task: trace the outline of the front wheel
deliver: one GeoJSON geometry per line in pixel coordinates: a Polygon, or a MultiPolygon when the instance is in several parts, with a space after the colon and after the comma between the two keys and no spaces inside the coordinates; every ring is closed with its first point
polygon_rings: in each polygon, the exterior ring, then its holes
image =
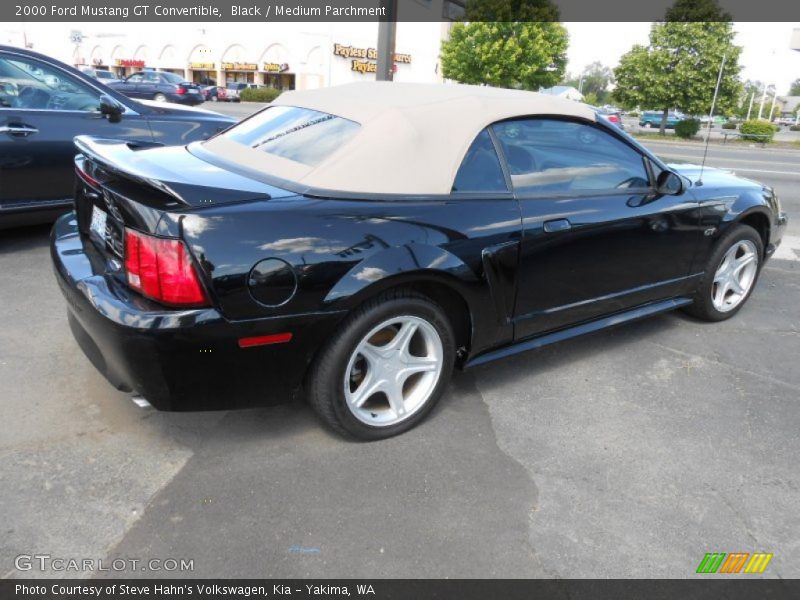
{"type": "Polygon", "coordinates": [[[706,266],[704,279],[695,295],[694,303],[687,308],[687,312],[699,318],[709,321],[720,321],[730,318],[738,312],[750,296],[757,280],[763,255],[763,243],[758,232],[750,226],[741,224],[732,228],[726,235],[721,238],[713,250],[706,266]]]}
{"type": "Polygon", "coordinates": [[[337,333],[322,350],[311,370],[308,383],[308,399],[325,424],[340,434],[364,440],[384,439],[412,429],[429,413],[442,394],[451,376],[455,355],[454,337],[451,326],[442,309],[426,297],[407,291],[392,291],[370,301],[350,315],[337,333]]]}

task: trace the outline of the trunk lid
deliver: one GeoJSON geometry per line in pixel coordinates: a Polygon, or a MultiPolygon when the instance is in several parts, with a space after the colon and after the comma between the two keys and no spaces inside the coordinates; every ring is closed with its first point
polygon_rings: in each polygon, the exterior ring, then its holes
{"type": "Polygon", "coordinates": [[[154,145],[79,136],[74,141],[80,153],[76,158],[75,208],[80,232],[89,238],[106,259],[124,260],[124,234],[126,226],[148,234],[165,235],[158,227],[165,214],[189,212],[232,203],[254,201],[267,201],[273,198],[293,196],[291,192],[224,170],[190,154],[185,147],[158,147],[154,145]]]}

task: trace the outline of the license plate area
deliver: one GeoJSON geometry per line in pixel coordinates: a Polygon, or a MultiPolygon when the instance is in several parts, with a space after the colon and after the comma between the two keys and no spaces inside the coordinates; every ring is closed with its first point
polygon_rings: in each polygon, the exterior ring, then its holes
{"type": "Polygon", "coordinates": [[[105,245],[106,237],[107,217],[107,213],[95,205],[93,205],[90,226],[90,234],[96,236],[103,246],[105,245]]]}

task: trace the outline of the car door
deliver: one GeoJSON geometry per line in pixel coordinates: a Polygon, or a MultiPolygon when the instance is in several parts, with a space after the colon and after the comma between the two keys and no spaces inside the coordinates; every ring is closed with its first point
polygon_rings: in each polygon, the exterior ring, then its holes
{"type": "Polygon", "coordinates": [[[166,87],[158,73],[153,71],[144,72],[139,84],[137,84],[137,97],[145,99],[153,99],[156,94],[165,92],[166,87]]]}
{"type": "Polygon", "coordinates": [[[515,338],[522,339],[628,309],[644,303],[681,294],[688,288],[692,259],[701,235],[696,201],[686,192],[673,197],[654,193],[653,164],[639,149],[606,125],[562,118],[530,118],[503,122],[493,127],[502,149],[516,199],[520,202],[523,225],[516,304],[514,314],[515,338]]]}
{"type": "Polygon", "coordinates": [[[140,97],[138,88],[144,79],[142,73],[136,73],[113,85],[114,89],[115,89],[129,97],[134,98],[140,97]]]}
{"type": "Polygon", "coordinates": [[[152,141],[148,122],[129,109],[119,123],[111,123],[98,112],[101,91],[54,64],[11,52],[0,52],[0,212],[67,204],[71,201],[74,176],[73,158],[76,153],[72,138],[81,134],[152,141]]]}

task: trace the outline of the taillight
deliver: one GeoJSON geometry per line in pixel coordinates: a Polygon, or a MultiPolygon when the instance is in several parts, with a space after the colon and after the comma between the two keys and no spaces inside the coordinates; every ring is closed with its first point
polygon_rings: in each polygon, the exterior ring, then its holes
{"type": "Polygon", "coordinates": [[[617,123],[621,122],[620,121],[619,117],[616,115],[609,115],[608,118],[609,121],[616,124],[617,123]]]}
{"type": "Polygon", "coordinates": [[[79,178],[92,187],[99,189],[101,184],[85,170],[85,161],[80,161],[75,163],[75,171],[79,178]]]}
{"type": "Polygon", "coordinates": [[[125,228],[125,267],[130,287],[148,297],[165,304],[176,306],[209,306],[209,300],[200,282],[199,277],[189,255],[187,247],[181,240],[155,237],[125,228]]]}
{"type": "Polygon", "coordinates": [[[178,86],[176,92],[179,95],[184,95],[186,92],[186,88],[182,86],[178,86]]]}

